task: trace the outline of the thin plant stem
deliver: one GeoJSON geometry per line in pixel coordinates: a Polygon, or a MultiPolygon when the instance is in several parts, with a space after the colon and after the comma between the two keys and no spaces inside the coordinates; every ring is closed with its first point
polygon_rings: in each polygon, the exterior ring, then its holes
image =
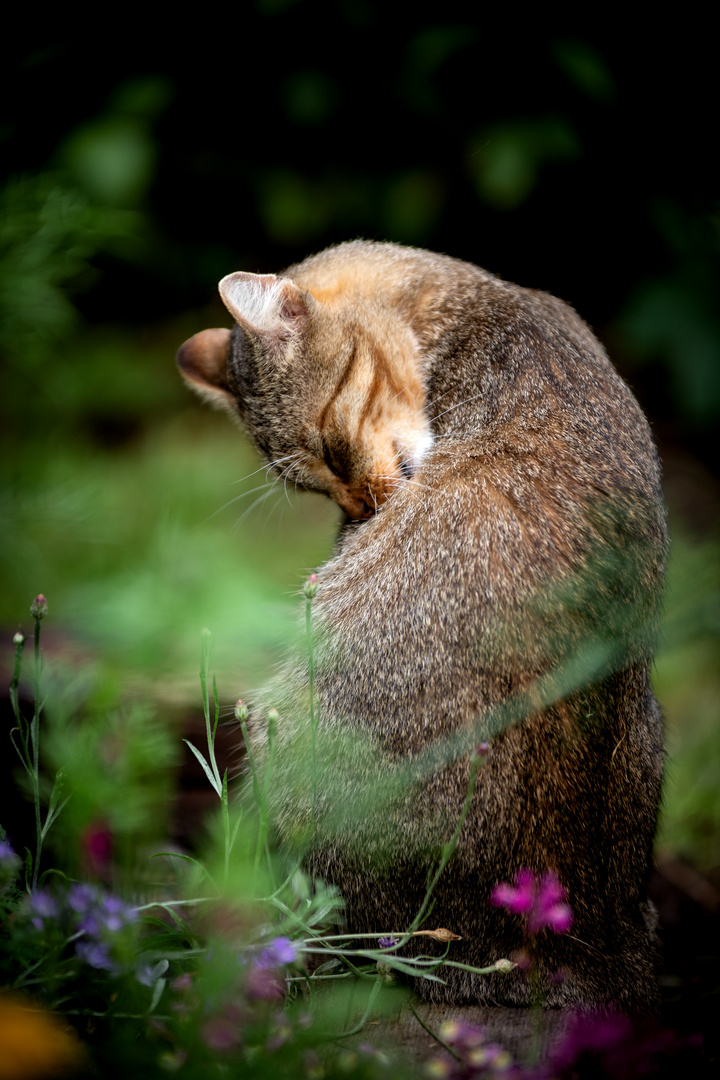
{"type": "Polygon", "coordinates": [[[18,696],[18,687],[25,641],[25,636],[18,632],[15,641],[15,655],[14,668],[9,690],[9,694],[15,720],[19,728],[22,719],[20,714],[18,696]]]}
{"type": "Polygon", "coordinates": [[[269,794],[276,744],[277,712],[272,708],[268,714],[267,734],[268,740],[267,765],[266,764],[259,809],[260,813],[260,819],[254,864],[254,873],[256,881],[262,853],[267,852],[266,844],[269,827],[269,794]]]}
{"type": "Polygon", "coordinates": [[[420,1025],[435,1041],[452,1055],[456,1060],[461,1061],[461,1055],[455,1051],[452,1047],[438,1036],[422,1019],[417,1012],[411,1001],[410,1008],[415,1018],[420,1025]]]}
{"type": "Polygon", "coordinates": [[[378,976],[370,992],[367,1006],[360,1022],[353,1028],[340,1034],[333,1036],[334,1040],[338,1041],[355,1035],[362,1031],[366,1024],[382,985],[382,978],[378,976]]]}
{"type": "Polygon", "coordinates": [[[30,773],[33,793],[36,830],[36,849],[32,879],[32,890],[36,889],[38,880],[43,838],[40,804],[39,777],[40,716],[41,709],[40,694],[40,673],[41,669],[40,650],[40,618],[34,617],[34,712],[31,725],[32,761],[30,773]]]}
{"type": "Polygon", "coordinates": [[[310,719],[311,725],[312,783],[313,787],[312,806],[312,821],[316,823],[317,797],[317,717],[315,707],[315,701],[314,678],[315,674],[311,611],[312,603],[312,596],[306,595],[306,629],[309,666],[310,719]]]}
{"type": "Polygon", "coordinates": [[[472,754],[470,761],[470,774],[467,793],[457,825],[451,838],[443,847],[440,861],[437,871],[429,884],[423,901],[413,921],[407,931],[408,936],[422,923],[434,890],[440,877],[456,849],[462,827],[469,811],[476,785],[478,772],[484,759],[478,754],[472,754]]]}

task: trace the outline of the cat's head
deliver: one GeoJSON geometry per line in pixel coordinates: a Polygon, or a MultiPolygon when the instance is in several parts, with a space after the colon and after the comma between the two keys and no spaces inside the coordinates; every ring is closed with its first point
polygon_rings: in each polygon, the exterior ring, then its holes
{"type": "Polygon", "coordinates": [[[289,482],[330,495],[352,519],[370,517],[399,488],[415,475],[432,441],[425,411],[425,392],[419,345],[409,325],[385,298],[359,293],[350,280],[316,288],[303,281],[302,264],[297,278],[234,272],[219,282],[220,296],[237,323],[235,330],[206,329],[183,344],[178,353],[178,365],[191,388],[241,419],[269,464],[289,482]]]}

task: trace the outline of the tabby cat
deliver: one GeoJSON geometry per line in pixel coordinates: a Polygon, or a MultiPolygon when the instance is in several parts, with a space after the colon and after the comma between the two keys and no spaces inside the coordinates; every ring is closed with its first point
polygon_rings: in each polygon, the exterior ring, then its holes
{"type": "MultiPolygon", "coordinates": [[[[606,1005],[638,1012],[656,1001],[654,920],[647,889],[662,774],[662,720],[647,678],[667,549],[658,460],[643,412],[589,329],[568,305],[542,292],[521,288],[454,258],[390,244],[356,241],[328,249],[276,275],[230,274],[218,286],[236,327],[203,331],[181,346],[177,361],[189,385],[240,419],[271,468],[291,484],[328,494],[347,515],[333,558],[320,569],[313,609],[316,661],[317,744],[308,744],[309,662],[300,648],[254,705],[256,750],[261,753],[268,707],[279,709],[272,809],[277,836],[305,843],[310,871],[340,886],[351,931],[402,931],[416,916],[443,844],[453,835],[464,804],[476,744],[490,743],[454,856],[436,884],[431,923],[460,935],[448,958],[478,967],[520,954],[526,945],[521,918],[487,902],[493,886],[525,868],[554,871],[566,887],[576,921],[566,935],[543,931],[531,945],[547,1005],[606,1005]]],[[[528,1004],[532,985],[520,968],[486,977],[446,967],[442,982],[420,982],[419,991],[434,1001],[528,1004]]]]}

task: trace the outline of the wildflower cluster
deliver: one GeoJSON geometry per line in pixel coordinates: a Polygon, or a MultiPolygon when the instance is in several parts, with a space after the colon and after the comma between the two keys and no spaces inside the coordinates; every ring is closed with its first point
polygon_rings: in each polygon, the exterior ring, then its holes
{"type": "Polygon", "coordinates": [[[219,1056],[225,1063],[231,1060],[247,1062],[260,1052],[274,1055],[284,1047],[292,1054],[305,1041],[312,1022],[310,1015],[290,1008],[282,1009],[286,1004],[285,968],[299,960],[297,950],[288,937],[278,937],[258,951],[243,949],[238,952],[236,974],[225,979],[221,991],[212,973],[213,965],[222,960],[210,950],[196,969],[176,977],[169,983],[172,1000],[169,1010],[171,1017],[169,1023],[156,1021],[156,1029],[171,1047],[166,1054],[166,1067],[177,1068],[187,1059],[188,1030],[195,1026],[199,1036],[201,1052],[219,1056]]]}
{"type": "MultiPolygon", "coordinates": [[[[73,944],[75,957],[83,963],[114,976],[118,975],[132,967],[131,959],[134,955],[135,927],[138,917],[136,909],[96,886],[83,883],[74,883],[63,896],[45,889],[34,890],[27,899],[25,910],[32,926],[49,942],[65,940],[73,944]]],[[[147,973],[138,966],[134,971],[140,982],[147,982],[147,973]]]]}
{"type": "Polygon", "coordinates": [[[439,1080],[464,1080],[477,1077],[498,1078],[504,1080],[518,1080],[523,1076],[523,1072],[504,1049],[497,1044],[486,1042],[484,1030],[475,1024],[462,1021],[448,1021],[440,1028],[439,1037],[451,1050],[453,1057],[437,1055],[429,1061],[426,1067],[426,1075],[439,1080]]]}
{"type": "Polygon", "coordinates": [[[527,934],[532,937],[547,928],[557,933],[566,933],[573,923],[573,915],[571,907],[565,902],[566,890],[552,871],[548,871],[541,876],[536,876],[532,870],[524,868],[517,872],[514,886],[507,883],[500,883],[495,886],[491,894],[491,904],[504,907],[512,913],[522,915],[525,919],[527,934]]]}

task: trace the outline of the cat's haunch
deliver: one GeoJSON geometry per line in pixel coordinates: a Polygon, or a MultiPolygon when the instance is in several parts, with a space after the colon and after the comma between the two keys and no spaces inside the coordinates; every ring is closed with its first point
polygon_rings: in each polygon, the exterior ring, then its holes
{"type": "MultiPolygon", "coordinates": [[[[575,919],[571,934],[539,933],[532,942],[534,978],[549,1005],[612,1005],[629,1011],[651,1009],[657,997],[654,921],[646,893],[662,775],[662,721],[647,679],[667,549],[657,456],[644,415],[593,334],[569,306],[546,294],[509,284],[470,264],[425,251],[358,240],[329,249],[275,276],[232,273],[219,286],[236,326],[202,332],[181,346],[177,360],[189,385],[240,419],[271,468],[294,484],[330,495],[348,516],[332,559],[320,570],[314,608],[318,742],[311,754],[308,712],[309,660],[299,651],[255,700],[255,739],[262,754],[264,716],[271,705],[280,713],[272,786],[273,827],[286,843],[302,837],[310,870],[341,887],[350,932],[398,931],[410,925],[423,900],[429,871],[455,829],[466,797],[473,747],[485,739],[491,744],[454,855],[435,888],[433,922],[461,935],[449,958],[478,968],[526,949],[520,917],[488,902],[493,886],[525,868],[554,872],[566,888],[575,919]]],[[[444,983],[419,981],[419,992],[436,1001],[529,1003],[530,983],[522,971],[484,976],[444,967],[444,983]]]]}

